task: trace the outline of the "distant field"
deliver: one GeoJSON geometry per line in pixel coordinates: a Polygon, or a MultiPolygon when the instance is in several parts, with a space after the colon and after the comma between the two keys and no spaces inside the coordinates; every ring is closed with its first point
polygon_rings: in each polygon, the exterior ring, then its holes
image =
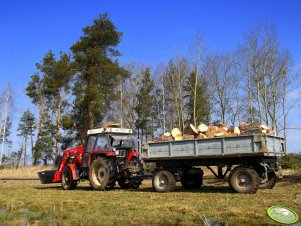
{"type": "MultiPolygon", "coordinates": [[[[283,180],[277,183],[273,190],[258,190],[257,194],[251,195],[243,195],[232,192],[225,181],[218,180],[206,177],[203,188],[199,190],[185,191],[179,185],[173,193],[157,193],[152,190],[150,180],[144,181],[140,189],[133,191],[127,191],[117,188],[111,191],[95,191],[91,189],[88,182],[80,183],[78,189],[73,191],[63,191],[60,184],[42,185],[36,180],[3,180],[4,175],[0,169],[0,223],[6,225],[18,225],[25,223],[32,225],[154,225],[204,225],[204,220],[212,223],[209,225],[222,225],[226,223],[230,225],[256,225],[260,224],[271,225],[278,225],[266,215],[266,209],[272,205],[282,205],[295,210],[301,217],[301,172],[295,171],[284,171],[287,175],[283,180]]],[[[10,176],[17,177],[11,172],[10,176]]],[[[20,171],[15,173],[20,176],[20,171]]]]}

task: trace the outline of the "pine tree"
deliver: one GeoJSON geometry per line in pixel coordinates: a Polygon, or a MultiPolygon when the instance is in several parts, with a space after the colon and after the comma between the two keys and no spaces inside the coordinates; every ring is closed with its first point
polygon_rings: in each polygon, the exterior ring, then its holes
{"type": "Polygon", "coordinates": [[[55,145],[54,139],[55,137],[55,125],[53,125],[52,121],[49,114],[45,113],[42,123],[41,128],[40,134],[39,138],[34,147],[34,151],[35,159],[40,159],[43,161],[44,165],[47,165],[49,160],[54,160],[54,154],[53,156],[55,145]]]}
{"type": "Polygon", "coordinates": [[[135,108],[135,110],[138,116],[138,118],[136,122],[136,128],[138,128],[138,132],[141,128],[142,136],[142,138],[144,134],[146,135],[146,139],[147,141],[147,136],[149,133],[149,129],[150,129],[149,125],[148,120],[155,116],[153,111],[154,107],[154,99],[153,92],[155,84],[151,76],[149,68],[146,68],[141,82],[137,96],[137,104],[135,108]]]}
{"type": "Polygon", "coordinates": [[[110,102],[116,98],[115,88],[118,84],[118,77],[123,76],[125,71],[119,66],[117,59],[120,55],[119,51],[116,48],[121,39],[122,33],[118,31],[106,13],[93,21],[93,25],[83,28],[84,33],[76,43],[71,48],[74,59],[74,67],[76,71],[75,83],[73,89],[73,93],[75,97],[71,118],[76,126],[78,133],[78,139],[83,142],[87,129],[92,128],[100,123],[103,119],[105,114],[110,107],[110,102]]]}
{"type": "MultiPolygon", "coordinates": [[[[45,113],[45,85],[43,77],[38,73],[36,73],[31,76],[31,79],[28,84],[26,88],[26,93],[31,99],[33,104],[37,105],[39,109],[39,115],[38,119],[37,128],[36,140],[35,145],[36,145],[39,139],[41,128],[45,113]]],[[[35,153],[33,156],[33,165],[36,165],[37,161],[35,153]]]]}
{"type": "Polygon", "coordinates": [[[34,131],[36,127],[35,122],[35,118],[32,112],[28,109],[27,109],[23,114],[20,120],[20,121],[17,131],[18,129],[19,133],[18,135],[23,137],[24,138],[22,151],[22,155],[24,159],[24,166],[26,163],[26,154],[27,140],[30,135],[31,141],[31,148],[32,156],[34,156],[33,141],[33,139],[34,131]]]}
{"type": "Polygon", "coordinates": [[[64,101],[64,97],[63,99],[64,94],[68,92],[70,84],[70,80],[72,76],[72,69],[70,63],[70,59],[68,55],[64,53],[60,53],[60,59],[58,60],[55,59],[55,56],[51,50],[45,56],[40,64],[36,64],[40,70],[44,74],[45,94],[46,99],[47,97],[48,106],[53,113],[56,114],[56,127],[55,131],[56,137],[55,141],[56,145],[55,152],[55,156],[57,159],[59,152],[59,145],[61,141],[61,133],[60,133],[62,117],[61,117],[63,109],[64,101]]]}

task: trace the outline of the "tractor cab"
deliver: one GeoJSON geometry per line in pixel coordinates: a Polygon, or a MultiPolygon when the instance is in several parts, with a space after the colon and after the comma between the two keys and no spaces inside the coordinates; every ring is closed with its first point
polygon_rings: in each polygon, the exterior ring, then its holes
{"type": "Polygon", "coordinates": [[[100,156],[107,157],[122,157],[130,160],[132,156],[138,154],[136,151],[137,143],[132,135],[132,129],[120,128],[103,127],[105,128],[100,128],[88,130],[87,135],[87,139],[83,157],[83,167],[89,167],[94,159],[100,156]]]}

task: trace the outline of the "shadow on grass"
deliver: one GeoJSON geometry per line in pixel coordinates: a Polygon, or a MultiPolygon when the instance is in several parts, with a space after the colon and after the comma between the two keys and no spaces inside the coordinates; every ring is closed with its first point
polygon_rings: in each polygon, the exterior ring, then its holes
{"type": "MultiPolygon", "coordinates": [[[[187,190],[182,188],[182,187],[177,186],[173,192],[174,193],[181,193],[185,192],[196,193],[234,193],[232,189],[227,186],[203,186],[199,189],[191,189],[187,190]]],[[[129,189],[125,190],[120,188],[120,187],[117,186],[113,189],[110,190],[121,191],[141,192],[143,192],[147,193],[151,192],[158,193],[151,187],[144,187],[137,189],[129,189]]],[[[34,189],[43,190],[62,190],[64,189],[60,186],[44,186],[42,187],[34,187],[34,189]]],[[[97,191],[90,187],[86,186],[88,187],[77,187],[76,190],[85,191],[97,191]]]]}
{"type": "MultiPolygon", "coordinates": [[[[63,186],[45,186],[41,187],[43,186],[39,187],[37,186],[32,188],[35,188],[33,189],[42,190],[65,190],[61,187],[63,186]]],[[[75,189],[73,190],[84,190],[89,191],[93,191],[95,190],[91,187],[78,187],[75,189]]]]}
{"type": "Polygon", "coordinates": [[[301,174],[295,174],[291,175],[284,175],[282,179],[278,180],[278,182],[293,183],[301,183],[301,174]]]}

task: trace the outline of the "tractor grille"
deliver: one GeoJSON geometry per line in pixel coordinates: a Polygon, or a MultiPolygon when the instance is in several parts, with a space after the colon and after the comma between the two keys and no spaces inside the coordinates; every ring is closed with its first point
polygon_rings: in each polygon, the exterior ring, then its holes
{"type": "Polygon", "coordinates": [[[119,152],[118,157],[125,157],[126,155],[126,150],[118,150],[119,152]]]}

